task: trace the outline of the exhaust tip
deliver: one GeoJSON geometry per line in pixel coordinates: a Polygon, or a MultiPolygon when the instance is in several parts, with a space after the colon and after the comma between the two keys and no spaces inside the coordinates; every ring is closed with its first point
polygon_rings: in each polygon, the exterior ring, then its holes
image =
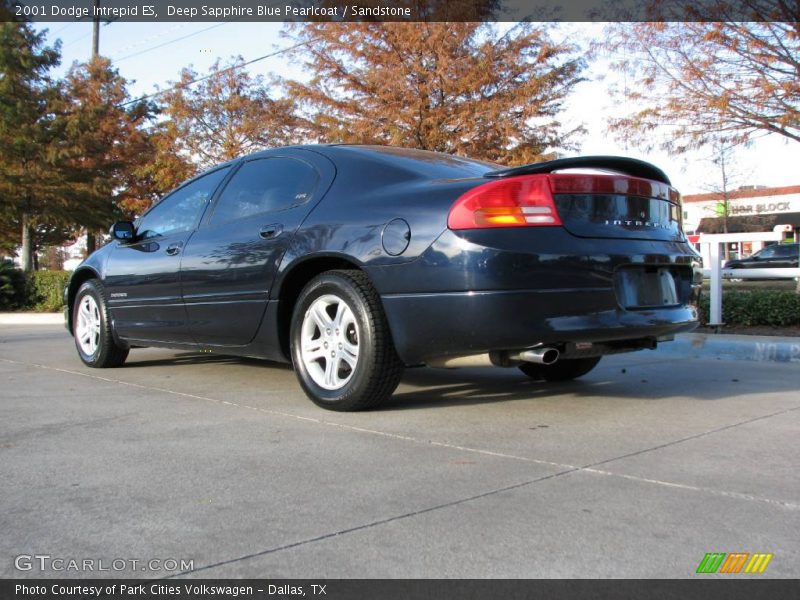
{"type": "Polygon", "coordinates": [[[549,365],[554,363],[559,359],[560,353],[558,349],[551,347],[540,347],[521,352],[516,356],[518,360],[539,364],[549,365]]]}
{"type": "Polygon", "coordinates": [[[554,348],[545,349],[541,356],[542,364],[548,365],[554,363],[558,360],[559,356],[559,351],[554,348]]]}

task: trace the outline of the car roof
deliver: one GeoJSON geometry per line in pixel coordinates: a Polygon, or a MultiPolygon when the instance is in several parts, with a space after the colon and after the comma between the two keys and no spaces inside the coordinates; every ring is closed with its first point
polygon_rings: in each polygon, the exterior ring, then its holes
{"type": "Polygon", "coordinates": [[[227,162],[234,162],[243,158],[252,158],[267,157],[282,150],[302,150],[313,151],[332,159],[338,156],[353,155],[360,155],[387,162],[392,162],[396,160],[407,160],[449,166],[453,168],[486,168],[486,170],[496,169],[502,166],[493,163],[446,153],[397,146],[360,144],[332,143],[328,144],[302,144],[265,149],[227,162]]]}
{"type": "Polygon", "coordinates": [[[419,178],[440,180],[459,179],[480,177],[500,167],[496,164],[450,154],[425,150],[390,146],[346,144],[333,144],[306,148],[320,153],[332,160],[338,168],[359,172],[362,171],[367,163],[380,170],[389,178],[419,178]]]}

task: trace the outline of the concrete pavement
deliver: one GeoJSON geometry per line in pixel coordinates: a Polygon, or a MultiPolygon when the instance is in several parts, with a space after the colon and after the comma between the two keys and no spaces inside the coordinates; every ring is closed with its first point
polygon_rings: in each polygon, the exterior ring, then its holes
{"type": "Polygon", "coordinates": [[[706,552],[773,552],[766,576],[800,577],[800,486],[796,469],[800,440],[800,371],[793,363],[728,361],[654,352],[609,357],[581,381],[558,385],[533,382],[516,370],[409,370],[391,402],[381,411],[351,414],[325,413],[305,398],[288,367],[260,361],[153,349],[134,350],[125,368],[100,371],[83,367],[63,326],[1,325],[0,334],[0,481],[0,577],[168,576],[183,571],[132,567],[110,572],[18,571],[15,558],[38,553],[69,559],[172,559],[192,562],[191,577],[691,577],[706,552]]]}

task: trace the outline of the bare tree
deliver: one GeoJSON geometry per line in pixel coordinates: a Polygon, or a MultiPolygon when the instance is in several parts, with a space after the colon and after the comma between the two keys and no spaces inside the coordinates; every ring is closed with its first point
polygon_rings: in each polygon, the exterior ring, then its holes
{"type": "MultiPolygon", "coordinates": [[[[782,3],[785,21],[773,20],[750,22],[621,23],[610,26],[605,47],[616,58],[615,65],[627,77],[624,89],[613,91],[619,99],[636,108],[631,114],[611,122],[610,128],[622,138],[635,144],[651,148],[658,143],[668,150],[682,152],[722,138],[731,144],[743,143],[761,135],[774,134],[795,142],[800,141],[800,3],[782,3]]],[[[742,0],[756,4],[759,0],[742,0]]]]}

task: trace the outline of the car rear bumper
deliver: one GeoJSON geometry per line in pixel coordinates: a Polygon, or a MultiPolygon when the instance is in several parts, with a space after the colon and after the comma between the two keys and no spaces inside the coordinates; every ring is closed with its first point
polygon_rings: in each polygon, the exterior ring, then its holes
{"type": "Polygon", "coordinates": [[[595,344],[594,348],[623,348],[625,341],[635,342],[630,348],[654,346],[657,339],[692,330],[697,326],[699,286],[692,277],[691,254],[685,243],[575,238],[557,228],[534,230],[522,228],[519,232],[481,233],[470,238],[447,231],[420,259],[404,265],[368,270],[380,292],[397,351],[406,364],[418,364],[442,357],[523,349],[542,344],[560,346],[562,351],[595,344]],[[669,306],[650,308],[625,308],[621,303],[618,272],[630,268],[656,270],[663,268],[675,273],[678,300],[669,306]]]}
{"type": "Polygon", "coordinates": [[[619,307],[597,310],[597,301],[604,297],[610,301],[615,300],[614,290],[596,289],[592,291],[560,290],[534,291],[391,295],[382,296],[385,309],[399,354],[407,364],[415,364],[445,356],[529,348],[538,345],[561,345],[588,342],[596,343],[663,338],[694,329],[697,324],[697,309],[689,305],[649,310],[625,310],[619,307]]]}

